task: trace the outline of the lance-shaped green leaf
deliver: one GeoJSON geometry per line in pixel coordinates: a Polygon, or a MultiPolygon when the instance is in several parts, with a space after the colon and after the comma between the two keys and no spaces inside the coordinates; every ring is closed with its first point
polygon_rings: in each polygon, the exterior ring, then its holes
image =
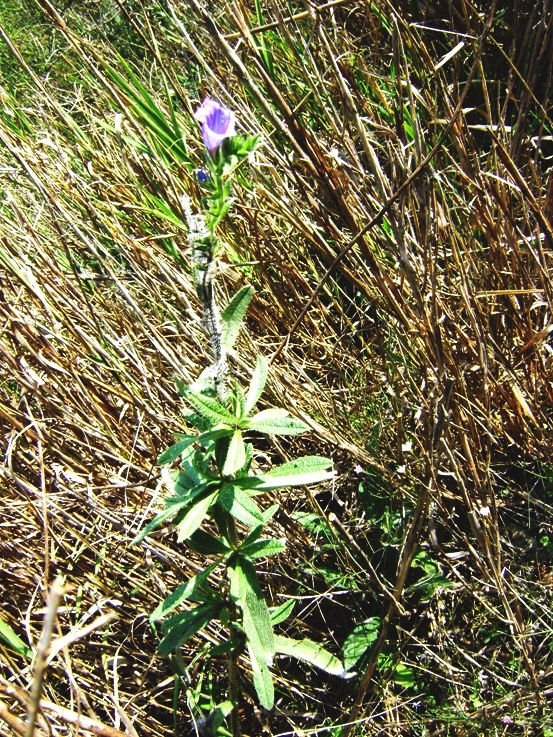
{"type": "Polygon", "coordinates": [[[220,506],[237,519],[250,527],[256,527],[264,523],[264,518],[260,509],[250,495],[245,492],[234,482],[223,486],[219,494],[218,499],[220,506]]]}
{"type": "Polygon", "coordinates": [[[222,470],[222,476],[232,476],[245,466],[246,462],[246,449],[241,429],[236,429],[233,433],[229,443],[224,464],[222,470]]]}
{"type": "Polygon", "coordinates": [[[204,445],[224,436],[229,434],[229,429],[225,428],[206,432],[196,435],[187,435],[181,436],[178,442],[171,446],[158,457],[157,464],[162,465],[172,463],[181,457],[184,451],[195,443],[204,445]]]}
{"type": "Polygon", "coordinates": [[[177,538],[180,543],[190,537],[198,528],[202,523],[206,516],[210,506],[214,503],[218,495],[218,491],[216,491],[194,502],[193,506],[189,509],[181,520],[177,524],[178,536],[177,538]]]}
{"type": "Polygon", "coordinates": [[[222,725],[227,716],[228,716],[235,706],[232,701],[227,700],[218,705],[211,713],[209,717],[209,721],[211,726],[212,734],[219,734],[218,730],[222,725]]]}
{"type": "Polygon", "coordinates": [[[259,490],[267,490],[322,482],[333,478],[334,472],[326,470],[332,466],[332,461],[327,458],[316,456],[304,456],[274,468],[266,474],[236,479],[234,483],[246,489],[259,490]]]}
{"type": "Polygon", "coordinates": [[[268,369],[268,364],[266,360],[262,355],[257,355],[256,366],[253,373],[252,378],[247,394],[243,414],[246,416],[250,414],[257,403],[264,389],[267,377],[268,369]]]}
{"type": "Polygon", "coordinates": [[[183,482],[186,481],[186,475],[180,471],[173,489],[178,495],[174,497],[168,497],[164,500],[166,505],[172,505],[183,502],[191,503],[197,498],[209,490],[215,490],[219,485],[219,480],[210,480],[206,482],[202,482],[191,488],[183,485],[183,482]]]}
{"type": "Polygon", "coordinates": [[[196,410],[214,426],[219,425],[224,425],[232,427],[236,426],[237,422],[237,418],[232,414],[219,402],[214,398],[202,393],[198,393],[188,390],[185,395],[186,400],[192,404],[196,410]]]}
{"type": "Polygon", "coordinates": [[[211,589],[208,583],[208,577],[215,569],[219,565],[219,561],[217,561],[190,579],[184,584],[179,585],[168,597],[157,606],[150,616],[150,621],[153,622],[160,620],[166,616],[184,601],[193,601],[199,603],[209,603],[218,598],[216,592],[211,589]]]}
{"type": "Polygon", "coordinates": [[[288,411],[278,408],[270,408],[257,413],[242,424],[252,430],[266,434],[281,435],[290,435],[299,434],[308,431],[309,427],[303,421],[289,416],[288,411]]]}
{"type": "MultiPolygon", "coordinates": [[[[160,513],[149,523],[146,526],[133,540],[131,544],[136,544],[140,542],[163,522],[171,518],[177,514],[177,512],[189,505],[190,501],[189,499],[183,499],[169,505],[169,507],[160,513]]],[[[165,499],[166,503],[171,500],[165,499]]]]}
{"type": "Polygon", "coordinates": [[[161,478],[166,488],[177,496],[166,498],[165,502],[167,505],[179,502],[191,501],[205,490],[218,484],[218,480],[206,477],[200,470],[189,467],[189,463],[187,461],[185,471],[183,471],[165,466],[161,468],[161,478]]]}
{"type": "Polygon", "coordinates": [[[230,581],[230,595],[242,612],[242,626],[246,635],[247,641],[257,661],[266,665],[271,665],[275,649],[275,643],[270,614],[262,594],[254,567],[248,560],[238,556],[235,560],[233,565],[228,568],[228,573],[230,581]]]}
{"type": "Polygon", "coordinates": [[[335,656],[317,643],[309,639],[295,640],[282,636],[275,636],[275,651],[280,654],[287,655],[308,663],[330,674],[344,678],[351,678],[354,674],[346,671],[341,661],[335,656]]]}
{"type": "Polygon", "coordinates": [[[274,688],[273,679],[268,667],[264,661],[257,657],[253,648],[249,642],[247,642],[247,648],[251,664],[253,677],[253,681],[259,702],[265,709],[269,710],[273,708],[274,704],[274,688]]]}
{"type": "Polygon", "coordinates": [[[233,348],[239,332],[240,326],[254,292],[253,286],[245,286],[236,293],[221,314],[222,326],[222,336],[223,348],[228,351],[233,348]]]}
{"type": "Polygon", "coordinates": [[[195,551],[203,555],[224,555],[231,551],[231,549],[224,537],[216,537],[203,530],[197,529],[190,537],[186,543],[195,551]]]}
{"type": "Polygon", "coordinates": [[[282,553],[286,547],[286,539],[268,539],[258,540],[249,544],[240,546],[239,553],[251,560],[269,557],[282,553]]]}
{"type": "Polygon", "coordinates": [[[32,659],[33,653],[26,643],[20,638],[10,625],[0,619],[0,639],[7,643],[10,648],[20,655],[28,659],[32,659]]]}
{"type": "Polygon", "coordinates": [[[295,599],[289,599],[279,606],[269,609],[272,623],[274,625],[278,624],[284,621],[291,615],[295,605],[295,599]]]}
{"type": "Polygon", "coordinates": [[[162,628],[166,634],[158,646],[158,651],[163,655],[168,655],[184,644],[188,639],[206,626],[218,613],[219,607],[212,604],[203,604],[186,612],[176,615],[168,620],[162,628]]]}

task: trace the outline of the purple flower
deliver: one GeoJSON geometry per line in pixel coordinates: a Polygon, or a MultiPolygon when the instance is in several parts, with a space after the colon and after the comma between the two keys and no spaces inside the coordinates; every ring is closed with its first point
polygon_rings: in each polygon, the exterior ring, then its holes
{"type": "Polygon", "coordinates": [[[215,154],[224,140],[235,135],[235,114],[230,110],[217,101],[207,97],[195,112],[194,117],[202,124],[202,137],[205,145],[211,155],[215,154]]]}
{"type": "Polygon", "coordinates": [[[197,177],[198,181],[202,184],[206,184],[210,180],[210,176],[209,172],[205,167],[201,167],[197,172],[197,177]]]}

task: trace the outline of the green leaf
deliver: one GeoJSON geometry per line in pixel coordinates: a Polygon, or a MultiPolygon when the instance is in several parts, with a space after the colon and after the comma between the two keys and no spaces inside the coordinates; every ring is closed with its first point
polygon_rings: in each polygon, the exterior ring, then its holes
{"type": "Polygon", "coordinates": [[[224,349],[228,351],[233,348],[239,332],[240,326],[254,292],[253,286],[245,286],[236,293],[223,311],[221,315],[223,330],[222,340],[224,349]]]}
{"type": "Polygon", "coordinates": [[[33,656],[33,652],[16,633],[9,624],[0,619],[0,639],[7,643],[8,646],[20,655],[30,660],[33,656]]]}
{"type": "Polygon", "coordinates": [[[254,686],[261,706],[268,710],[272,709],[274,705],[274,688],[273,679],[268,667],[264,661],[257,657],[255,651],[247,641],[247,648],[252,668],[253,680],[254,686]]]}
{"type": "Polygon", "coordinates": [[[232,701],[227,700],[218,705],[210,714],[209,718],[212,734],[214,735],[218,734],[218,731],[226,718],[231,712],[235,706],[232,701]]]}
{"type": "Polygon", "coordinates": [[[422,569],[426,575],[405,589],[405,593],[415,593],[420,596],[421,602],[428,602],[438,590],[452,588],[456,585],[443,575],[437,562],[425,551],[420,551],[414,558],[412,562],[412,567],[422,569]]]}
{"type": "Polygon", "coordinates": [[[321,536],[330,541],[335,541],[335,537],[328,523],[320,516],[314,513],[306,512],[299,512],[291,514],[292,518],[314,535],[318,537],[321,536]]]}
{"type": "Polygon", "coordinates": [[[275,642],[270,614],[262,594],[254,567],[250,562],[239,556],[235,561],[233,566],[229,566],[228,571],[230,582],[230,594],[232,598],[242,611],[242,624],[247,640],[257,661],[268,666],[272,661],[275,650],[275,642]]]}
{"type": "Polygon", "coordinates": [[[268,369],[268,364],[264,356],[258,355],[256,361],[256,365],[248,391],[246,398],[243,415],[249,415],[257,403],[264,389],[267,377],[268,369]]]}
{"type": "Polygon", "coordinates": [[[332,460],[317,456],[304,456],[274,468],[266,474],[236,479],[234,483],[244,488],[259,490],[275,489],[279,488],[316,483],[333,479],[334,472],[325,470],[332,466],[332,460]]]}
{"type": "Polygon", "coordinates": [[[178,534],[177,538],[180,543],[192,535],[202,523],[206,516],[210,506],[213,504],[218,494],[217,490],[196,502],[178,523],[177,526],[178,534]]]}
{"type": "Polygon", "coordinates": [[[343,656],[346,669],[351,669],[372,646],[378,638],[382,620],[378,617],[372,617],[355,626],[353,630],[347,638],[343,646],[343,656]]]}
{"type": "Polygon", "coordinates": [[[163,655],[168,655],[184,644],[188,639],[206,626],[218,613],[218,608],[212,604],[204,604],[183,613],[178,614],[167,621],[163,628],[166,633],[165,637],[161,641],[158,646],[158,652],[163,655]]]}
{"type": "Polygon", "coordinates": [[[229,430],[225,428],[206,432],[196,435],[183,435],[178,442],[171,446],[159,456],[157,461],[158,465],[170,464],[181,457],[184,451],[195,443],[206,445],[208,443],[229,434],[229,430]]]}
{"type": "Polygon", "coordinates": [[[308,663],[330,674],[344,678],[351,678],[354,674],[348,673],[339,659],[317,643],[306,638],[298,641],[282,636],[275,636],[275,651],[280,654],[287,655],[308,663]]]}
{"type": "Polygon", "coordinates": [[[171,446],[159,456],[157,461],[158,465],[169,464],[180,458],[184,450],[186,449],[196,441],[197,436],[188,436],[171,446]]]}
{"type": "Polygon", "coordinates": [[[195,551],[203,555],[224,555],[230,551],[231,549],[224,537],[215,537],[203,530],[199,529],[191,535],[187,542],[188,545],[195,551]]]}
{"type": "Polygon", "coordinates": [[[247,545],[242,545],[239,550],[240,554],[252,560],[269,557],[282,553],[286,547],[286,539],[273,540],[269,539],[259,540],[247,545]]]}
{"type": "Polygon", "coordinates": [[[185,471],[180,471],[163,467],[161,474],[162,480],[167,488],[177,495],[173,497],[168,497],[164,500],[167,506],[178,503],[189,503],[209,489],[217,486],[220,482],[216,479],[210,479],[206,481],[199,473],[195,474],[193,479],[190,474],[195,470],[185,471]],[[201,479],[196,483],[196,478],[201,479]]]}
{"type": "Polygon", "coordinates": [[[241,522],[251,527],[256,527],[265,522],[261,511],[250,495],[245,492],[234,483],[232,484],[225,484],[220,491],[218,499],[219,504],[229,513],[241,522]]]}
{"type": "Polygon", "coordinates": [[[241,429],[237,429],[233,433],[229,443],[223,468],[221,472],[223,476],[230,476],[236,473],[246,465],[246,450],[241,429]]]}
{"type": "Polygon", "coordinates": [[[278,410],[278,414],[272,411],[273,407],[267,410],[263,410],[246,421],[245,426],[249,429],[266,434],[281,435],[293,435],[302,433],[308,431],[309,427],[305,423],[298,419],[290,417],[287,412],[278,410]]]}
{"type": "Polygon", "coordinates": [[[289,599],[279,606],[274,608],[269,609],[271,620],[273,625],[279,624],[286,620],[292,613],[295,606],[295,599],[289,599]]]}
{"type": "Polygon", "coordinates": [[[328,458],[319,456],[301,456],[301,457],[280,465],[273,468],[264,475],[267,477],[281,477],[285,476],[304,477],[311,475],[322,474],[326,477],[332,477],[333,473],[326,470],[332,466],[332,460],[328,458]]]}
{"type": "Polygon", "coordinates": [[[235,427],[237,423],[237,418],[233,415],[221,404],[214,398],[199,392],[197,393],[190,390],[186,390],[185,397],[201,415],[211,422],[213,426],[223,424],[231,427],[235,427]]]}
{"type": "Polygon", "coordinates": [[[390,651],[380,653],[377,662],[378,668],[384,671],[389,671],[392,679],[396,683],[406,688],[416,688],[417,685],[414,671],[411,667],[400,661],[397,663],[397,654],[390,651]]]}
{"type": "Polygon", "coordinates": [[[208,585],[208,577],[219,564],[219,560],[189,579],[185,584],[179,585],[166,599],[157,606],[150,616],[150,621],[153,622],[160,620],[166,616],[183,602],[187,600],[202,603],[208,603],[218,596],[208,585]]]}
{"type": "Polygon", "coordinates": [[[403,663],[399,663],[395,666],[393,678],[394,682],[406,688],[416,688],[417,685],[414,670],[409,666],[403,663]]]}
{"type": "Polygon", "coordinates": [[[172,517],[181,509],[185,507],[190,503],[190,499],[184,499],[172,504],[159,514],[149,523],[146,526],[131,542],[132,545],[136,544],[140,542],[163,522],[172,517]]]}
{"type": "Polygon", "coordinates": [[[266,709],[271,709],[274,703],[274,689],[272,677],[268,667],[272,662],[274,651],[274,637],[270,613],[261,592],[255,569],[251,563],[241,557],[237,557],[233,566],[229,566],[228,571],[230,582],[230,595],[242,612],[242,626],[246,636],[246,643],[252,667],[254,685],[260,702],[266,709]]]}

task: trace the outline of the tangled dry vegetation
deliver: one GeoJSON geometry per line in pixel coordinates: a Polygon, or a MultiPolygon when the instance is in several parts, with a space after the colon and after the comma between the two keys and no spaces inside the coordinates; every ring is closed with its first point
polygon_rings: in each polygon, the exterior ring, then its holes
{"type": "MultiPolygon", "coordinates": [[[[3,453],[0,484],[1,620],[20,640],[0,639],[0,727],[24,736],[26,712],[38,704],[38,673],[44,676],[35,734],[165,735],[194,733],[183,694],[189,686],[174,675],[175,664],[159,657],[148,616],[166,591],[195,571],[196,561],[166,530],[132,548],[128,543],[162,503],[156,457],[183,425],[173,377],[190,381],[209,360],[189,271],[182,195],[200,198],[195,173],[203,158],[191,112],[206,92],[234,108],[243,128],[264,138],[224,234],[234,258],[221,266],[227,286],[250,280],[257,288],[243,347],[246,357],[258,348],[274,361],[267,398],[314,419],[312,436],[301,441],[312,452],[332,453],[338,473],[333,488],[286,499],[275,525],[286,530],[290,551],[265,577],[268,596],[278,604],[279,592],[298,595],[298,633],[310,631],[336,651],[361,621],[379,622],[378,633],[357,664],[358,677],[341,685],[285,662],[277,663],[279,699],[273,714],[260,714],[245,694],[244,734],[439,735],[553,735],[548,705],[553,689],[551,594],[553,471],[552,461],[553,198],[551,105],[553,16],[550,0],[480,3],[463,0],[430,3],[342,0],[321,3],[187,1],[66,3],[39,0],[40,31],[52,39],[55,76],[35,69],[6,30],[2,40],[21,77],[2,81],[0,118],[2,201],[0,212],[0,423],[3,453]],[[41,669],[40,637],[56,575],[64,582],[52,614],[52,649],[41,669]],[[133,40],[120,58],[108,31],[115,15],[133,40]]],[[[271,460],[283,459],[291,447],[273,444],[264,449],[271,460]]],[[[183,663],[191,663],[197,643],[183,651],[183,663]]]]}

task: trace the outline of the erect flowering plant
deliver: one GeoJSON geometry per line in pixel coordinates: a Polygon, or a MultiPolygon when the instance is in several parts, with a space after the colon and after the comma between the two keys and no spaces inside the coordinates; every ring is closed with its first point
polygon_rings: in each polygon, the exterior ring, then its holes
{"type": "Polygon", "coordinates": [[[213,637],[208,637],[194,662],[206,662],[227,654],[229,685],[227,698],[217,705],[214,701],[207,716],[193,688],[188,693],[190,707],[197,724],[209,722],[210,735],[228,734],[221,725],[229,714],[233,737],[241,735],[237,706],[242,698],[242,657],[247,656],[260,705],[270,710],[274,703],[274,687],[270,669],[275,655],[280,653],[306,661],[333,674],[345,676],[341,661],[310,639],[294,640],[273,631],[293,610],[293,599],[271,609],[267,606],[257,574],[256,564],[283,551],[287,540],[266,536],[266,528],[279,506],[266,504],[265,498],[279,489],[330,480],[333,476],[331,459],[318,456],[303,456],[261,473],[251,434],[293,435],[310,430],[307,424],[280,408],[256,409],[267,379],[268,361],[258,354],[248,387],[244,389],[231,377],[227,357],[233,349],[254,288],[244,285],[223,309],[219,308],[215,286],[216,260],[224,245],[217,233],[219,224],[232,205],[231,188],[233,179],[249,184],[239,177],[238,167],[258,145],[258,137],[235,135],[235,113],[208,97],[194,115],[201,124],[204,143],[209,153],[199,179],[206,194],[203,213],[193,215],[191,198],[183,197],[183,207],[188,224],[196,290],[203,309],[203,326],[211,344],[212,362],[192,385],[178,387],[190,409],[186,415],[189,428],[158,458],[169,493],[165,508],[135,539],[139,541],[168,519],[175,525],[178,539],[198,554],[212,558],[204,569],[172,591],[151,616],[152,623],[163,620],[159,652],[167,655],[179,651],[188,639],[217,620],[227,642],[213,644],[213,637]],[[195,606],[182,607],[184,602],[193,602],[195,606]]]}

